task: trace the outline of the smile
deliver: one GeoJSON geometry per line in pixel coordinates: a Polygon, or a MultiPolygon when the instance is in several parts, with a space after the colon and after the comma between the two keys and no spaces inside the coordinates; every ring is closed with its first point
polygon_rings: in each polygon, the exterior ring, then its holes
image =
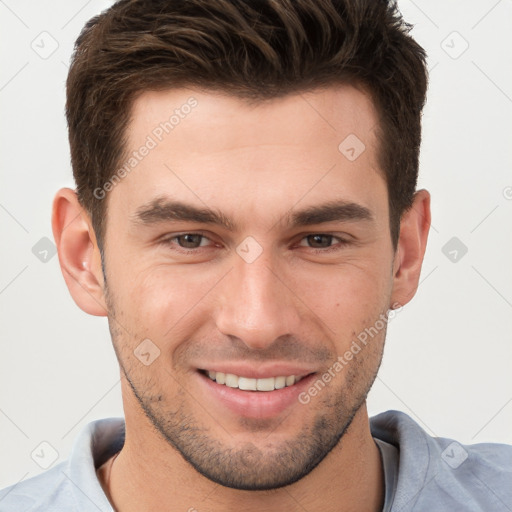
{"type": "Polygon", "coordinates": [[[230,373],[225,373],[213,371],[208,371],[204,370],[203,373],[209,377],[213,381],[231,388],[237,388],[246,391],[262,391],[267,392],[282,389],[293,385],[301,380],[306,375],[297,375],[281,376],[261,378],[251,378],[242,376],[238,376],[230,373]]]}

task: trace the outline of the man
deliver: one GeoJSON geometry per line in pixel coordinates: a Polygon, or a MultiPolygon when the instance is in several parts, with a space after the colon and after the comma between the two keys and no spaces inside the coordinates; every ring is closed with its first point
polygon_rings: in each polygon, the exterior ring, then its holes
{"type": "Polygon", "coordinates": [[[77,440],[69,461],[0,493],[0,510],[229,511],[233,510],[386,511],[511,510],[511,447],[487,444],[464,447],[452,440],[430,437],[407,415],[392,410],[369,420],[365,401],[381,362],[388,317],[411,300],[417,289],[430,223],[430,198],[427,190],[416,191],[421,113],[426,91],[425,54],[410,36],[394,5],[373,1],[305,1],[178,0],[168,2],[123,0],[89,22],[78,39],[67,83],[67,114],[76,191],[61,189],[54,200],[53,228],[63,274],[73,299],[86,313],[108,317],[113,344],[120,366],[125,420],[101,420],[88,425],[77,440]]]}

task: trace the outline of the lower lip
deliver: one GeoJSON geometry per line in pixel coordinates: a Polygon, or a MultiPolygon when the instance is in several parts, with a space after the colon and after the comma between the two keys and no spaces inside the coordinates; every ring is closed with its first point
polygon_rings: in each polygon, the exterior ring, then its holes
{"type": "Polygon", "coordinates": [[[217,383],[202,373],[197,371],[202,386],[206,388],[207,393],[214,398],[214,400],[241,417],[261,419],[270,418],[280,414],[293,404],[299,403],[298,398],[301,392],[307,389],[313,379],[315,374],[305,377],[293,385],[278,390],[270,391],[245,391],[237,388],[233,388],[217,383]]]}

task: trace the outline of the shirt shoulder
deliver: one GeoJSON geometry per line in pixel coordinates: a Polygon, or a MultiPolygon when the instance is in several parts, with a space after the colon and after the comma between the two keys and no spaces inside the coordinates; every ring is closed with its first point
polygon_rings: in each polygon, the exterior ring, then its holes
{"type": "Polygon", "coordinates": [[[495,443],[485,443],[468,445],[462,444],[452,439],[430,436],[419,424],[406,414],[398,411],[389,411],[371,418],[370,423],[372,435],[397,447],[399,451],[399,466],[392,511],[402,512],[411,511],[418,512],[435,510],[439,512],[456,510],[473,511],[509,511],[512,500],[512,446],[495,443]]]}
{"type": "Polygon", "coordinates": [[[97,477],[96,470],[102,463],[115,453],[120,450],[124,442],[124,421],[120,418],[108,418],[90,423],[83,429],[75,441],[69,459],[38,475],[0,490],[0,512],[41,512],[45,511],[80,512],[112,512],[112,508],[105,494],[97,477]]]}
{"type": "Polygon", "coordinates": [[[26,480],[22,481],[0,490],[0,512],[25,512],[39,510],[48,510],[49,505],[53,506],[57,500],[62,506],[67,506],[70,510],[74,510],[75,506],[71,499],[65,476],[66,462],[62,462],[53,468],[26,480]]]}

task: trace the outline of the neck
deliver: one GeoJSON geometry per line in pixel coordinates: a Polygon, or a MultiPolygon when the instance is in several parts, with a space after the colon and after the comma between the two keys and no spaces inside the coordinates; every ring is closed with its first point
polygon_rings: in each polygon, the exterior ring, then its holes
{"type": "Polygon", "coordinates": [[[202,476],[171,446],[156,433],[146,416],[126,414],[126,436],[124,446],[112,467],[108,486],[109,496],[117,512],[143,512],[155,510],[169,511],[182,510],[186,511],[237,512],[242,508],[248,512],[258,512],[283,509],[293,511],[325,512],[338,511],[380,511],[383,503],[384,489],[384,479],[379,450],[371,435],[366,405],[362,405],[339,443],[315,469],[305,477],[291,485],[271,491],[241,491],[221,486],[202,476]],[[168,504],[167,509],[161,504],[168,504]]]}

